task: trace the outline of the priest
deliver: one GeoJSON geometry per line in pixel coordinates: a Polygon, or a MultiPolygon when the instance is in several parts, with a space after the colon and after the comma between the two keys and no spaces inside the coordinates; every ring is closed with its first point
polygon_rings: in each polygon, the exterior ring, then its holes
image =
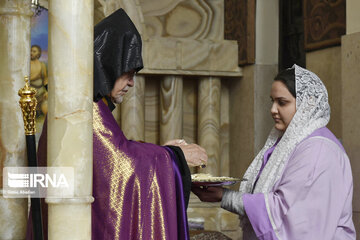
{"type": "Polygon", "coordinates": [[[95,201],[92,206],[92,233],[93,239],[189,239],[186,212],[186,206],[189,198],[191,181],[188,165],[193,166],[204,164],[207,160],[205,150],[197,145],[171,141],[171,143],[179,146],[162,146],[146,143],[142,143],[128,140],[118,126],[111,112],[114,108],[114,103],[120,103],[123,97],[136,80],[134,76],[143,66],[141,54],[141,38],[133,23],[124,11],[120,9],[95,26],[94,55],[94,100],[93,121],[94,149],[93,159],[94,165],[93,194],[95,201]]]}
{"type": "MultiPolygon", "coordinates": [[[[93,195],[95,200],[92,204],[92,239],[96,240],[101,239],[108,240],[119,239],[123,240],[136,239],[189,239],[186,210],[189,199],[191,184],[189,166],[199,166],[207,163],[207,155],[203,148],[195,144],[188,144],[183,140],[172,140],[163,146],[127,140],[112,114],[115,104],[121,103],[123,97],[130,87],[134,87],[135,74],[143,68],[141,52],[142,44],[141,38],[136,28],[124,10],[119,9],[96,25],[94,33],[94,74],[93,117],[93,195]]],[[[40,166],[46,166],[46,141],[47,129],[45,120],[43,131],[39,140],[38,159],[40,166]]],[[[45,240],[47,238],[47,208],[43,205],[44,227],[45,240]]],[[[31,220],[29,219],[27,239],[32,239],[31,228],[31,220]]]]}

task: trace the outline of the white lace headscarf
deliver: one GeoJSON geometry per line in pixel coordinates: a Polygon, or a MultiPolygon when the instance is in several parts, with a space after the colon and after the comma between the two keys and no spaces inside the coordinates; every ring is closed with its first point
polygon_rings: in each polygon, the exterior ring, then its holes
{"type": "MultiPolygon", "coordinates": [[[[271,191],[273,186],[281,176],[286,163],[296,145],[317,129],[326,126],[330,118],[330,107],[328,101],[328,94],[326,88],[317,75],[294,64],[295,72],[296,100],[296,113],[291,121],[264,168],[254,189],[254,193],[266,193],[271,191]]],[[[281,136],[281,132],[273,128],[270,133],[264,146],[250,165],[245,174],[244,178],[249,180],[241,183],[239,191],[242,193],[251,193],[257,176],[262,164],[265,152],[274,145],[277,139],[281,136]]]]}

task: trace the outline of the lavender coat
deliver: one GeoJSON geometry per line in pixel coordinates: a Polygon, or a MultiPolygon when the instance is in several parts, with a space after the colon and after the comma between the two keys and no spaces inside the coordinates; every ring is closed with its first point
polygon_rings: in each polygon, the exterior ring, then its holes
{"type": "MultiPolygon", "coordinates": [[[[356,240],[356,235],[352,217],[352,203],[353,187],[352,174],[349,160],[342,145],[327,128],[323,127],[317,130],[298,144],[288,160],[281,177],[274,185],[272,191],[267,193],[243,194],[242,199],[247,218],[244,222],[243,229],[243,240],[249,240],[255,239],[266,240],[351,240],[356,240]]],[[[264,156],[265,165],[274,148],[270,148],[264,156]]],[[[227,208],[234,209],[234,205],[227,208]]]]}

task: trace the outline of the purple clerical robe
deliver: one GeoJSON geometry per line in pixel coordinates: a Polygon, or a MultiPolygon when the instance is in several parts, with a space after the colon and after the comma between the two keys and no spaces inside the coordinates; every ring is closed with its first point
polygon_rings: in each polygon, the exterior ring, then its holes
{"type": "MultiPolygon", "coordinates": [[[[189,236],[181,173],[177,164],[175,153],[169,148],[147,143],[143,143],[127,140],[123,133],[117,124],[108,106],[101,100],[93,105],[93,194],[95,200],[92,204],[92,240],[124,240],[146,239],[188,240],[189,236]]],[[[43,131],[39,143],[38,156],[39,166],[46,166],[47,152],[46,144],[47,140],[47,126],[45,121],[43,131]]],[[[42,206],[44,233],[44,239],[47,239],[47,206],[42,200],[42,206]]],[[[32,240],[32,220],[29,216],[26,240],[32,240]]]]}
{"type": "MultiPolygon", "coordinates": [[[[317,130],[299,144],[292,153],[284,169],[282,176],[273,187],[272,191],[268,193],[244,194],[242,198],[248,220],[243,227],[244,235],[244,240],[256,239],[265,240],[337,240],[355,240],[356,236],[352,218],[352,193],[353,186],[351,169],[349,160],[341,144],[325,126],[317,130]]],[[[264,156],[265,164],[273,149],[264,156]]]]}
{"type": "Polygon", "coordinates": [[[174,154],[169,148],[147,143],[143,143],[127,140],[113,117],[111,112],[102,100],[94,104],[93,119],[94,141],[93,158],[94,166],[93,193],[95,201],[92,205],[92,239],[121,239],[125,240],[134,239],[188,239],[188,231],[186,217],[186,212],[179,170],[174,160],[174,154]]]}

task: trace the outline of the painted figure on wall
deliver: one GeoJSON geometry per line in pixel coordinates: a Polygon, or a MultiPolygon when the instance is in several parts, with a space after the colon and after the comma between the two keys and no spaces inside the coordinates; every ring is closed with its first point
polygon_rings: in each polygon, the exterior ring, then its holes
{"type": "Polygon", "coordinates": [[[37,92],[36,94],[36,98],[38,103],[37,108],[37,116],[42,115],[46,115],[47,111],[47,92],[46,88],[48,81],[47,72],[47,68],[44,62],[40,61],[39,59],[41,56],[41,47],[37,45],[32,45],[31,50],[30,73],[30,85],[35,88],[37,92]]]}
{"type": "Polygon", "coordinates": [[[45,8],[37,14],[34,14],[31,20],[31,51],[30,55],[31,59],[30,64],[30,85],[35,88],[37,92],[36,97],[38,103],[36,111],[36,139],[39,139],[42,128],[47,111],[47,99],[48,95],[47,90],[48,77],[47,68],[48,54],[47,56],[48,48],[48,12],[45,8]]]}

